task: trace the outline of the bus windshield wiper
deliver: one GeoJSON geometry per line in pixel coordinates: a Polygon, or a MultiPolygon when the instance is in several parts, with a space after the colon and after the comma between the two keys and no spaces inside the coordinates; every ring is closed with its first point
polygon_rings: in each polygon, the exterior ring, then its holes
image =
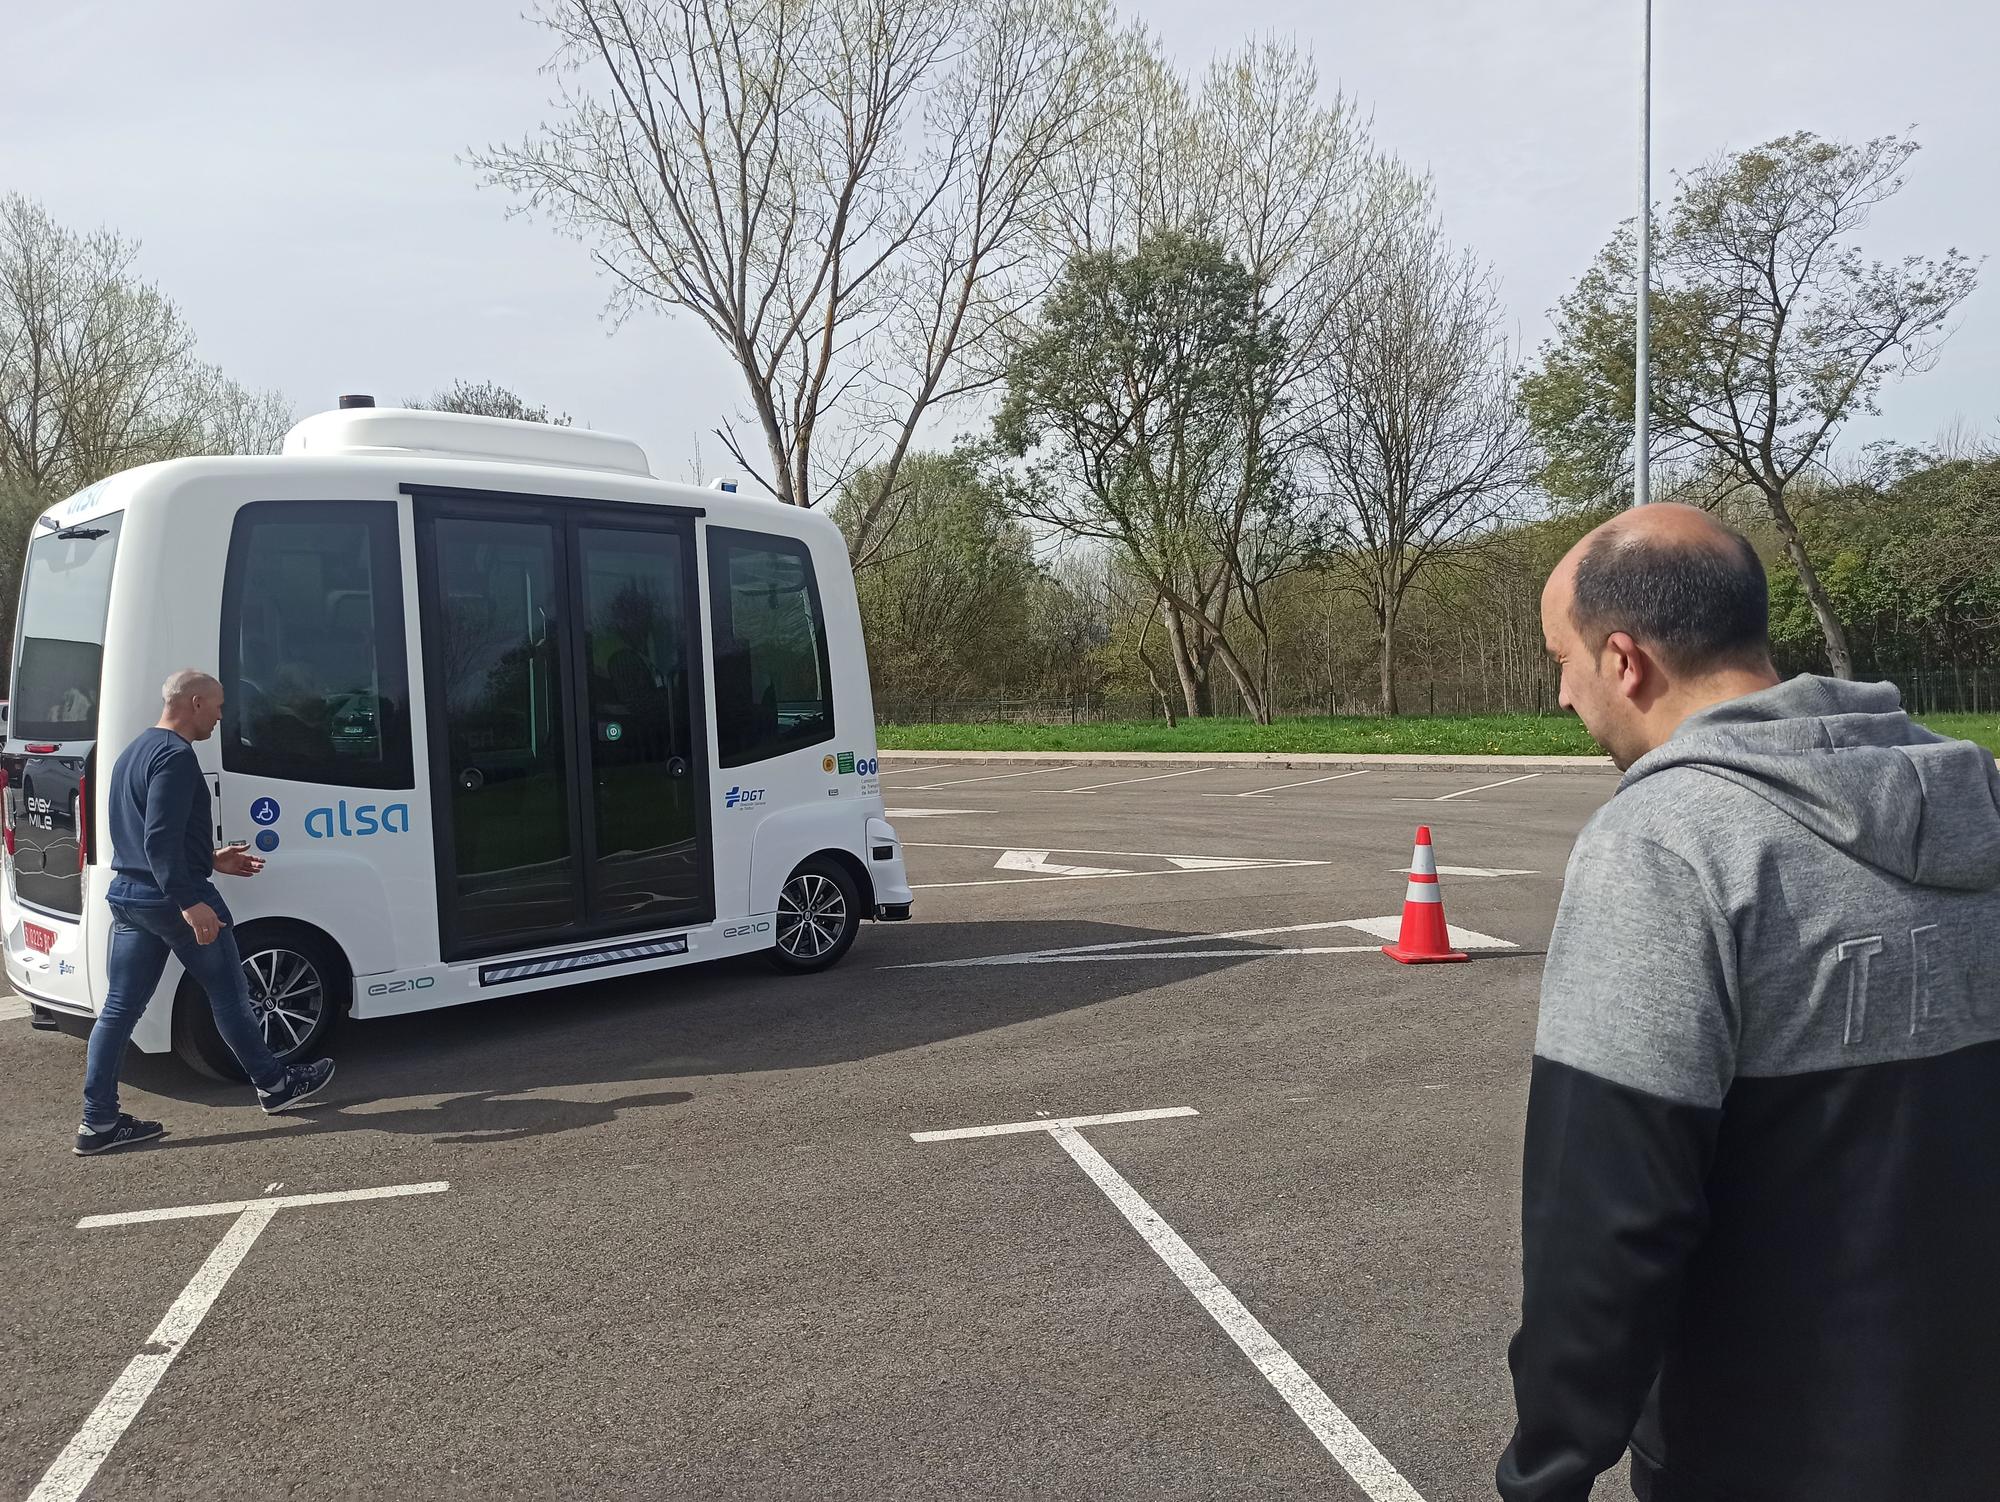
{"type": "Polygon", "coordinates": [[[36,519],[38,526],[52,529],[56,538],[62,540],[82,539],[87,540],[95,540],[106,535],[109,529],[80,526],[63,527],[51,517],[44,515],[36,519]]]}

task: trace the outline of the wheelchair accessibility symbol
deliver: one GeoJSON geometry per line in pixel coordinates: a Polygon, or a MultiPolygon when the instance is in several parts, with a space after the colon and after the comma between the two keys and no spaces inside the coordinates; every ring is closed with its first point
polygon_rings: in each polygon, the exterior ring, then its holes
{"type": "Polygon", "coordinates": [[[255,823],[266,826],[273,824],[280,818],[280,808],[274,799],[263,797],[253,802],[249,813],[255,823]]]}

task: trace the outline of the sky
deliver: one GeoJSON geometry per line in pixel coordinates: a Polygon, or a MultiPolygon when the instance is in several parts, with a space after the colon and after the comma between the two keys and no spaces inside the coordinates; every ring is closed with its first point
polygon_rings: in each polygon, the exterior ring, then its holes
{"type": "MultiPolygon", "coordinates": [[[[738,377],[709,334],[690,318],[647,314],[614,330],[603,314],[608,289],[582,246],[522,217],[462,159],[469,150],[519,140],[549,114],[548,34],[519,15],[520,0],[350,0],[340,5],[272,5],[269,0],[180,0],[174,5],[0,0],[0,32],[14,56],[0,100],[0,191],[24,191],[73,228],[111,227],[142,243],[138,269],[184,307],[207,357],[245,385],[280,388],[302,417],[358,390],[390,404],[462,379],[494,380],[591,426],[639,439],[661,476],[704,479],[729,467],[712,429],[741,406],[738,377]]],[[[1371,111],[1378,143],[1433,174],[1447,231],[1493,264],[1521,340],[1530,349],[1546,335],[1550,310],[1637,201],[1640,0],[1150,0],[1121,9],[1150,25],[1189,72],[1259,34],[1293,38],[1311,49],[1326,81],[1371,111]]],[[[1977,0],[1657,0],[1654,24],[1655,199],[1665,196],[1671,171],[1802,128],[1851,140],[1911,129],[1923,145],[1903,194],[1879,212],[1861,242],[1873,254],[2000,251],[2000,94],[1991,89],[1990,60],[2000,49],[2000,8],[1977,0]]],[[[2000,265],[1993,261],[1935,369],[1884,388],[1881,416],[1854,423],[1846,440],[1927,441],[1955,416],[1992,429],[2000,412],[2000,265]]]]}

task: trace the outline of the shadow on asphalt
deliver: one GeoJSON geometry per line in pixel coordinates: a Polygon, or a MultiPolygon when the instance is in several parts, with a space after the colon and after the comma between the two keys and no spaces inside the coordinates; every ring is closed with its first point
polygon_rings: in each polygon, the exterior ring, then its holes
{"type": "MultiPolygon", "coordinates": [[[[480,1091],[447,1098],[434,1104],[390,1110],[369,1109],[365,1101],[354,1102],[363,1109],[349,1111],[338,1104],[286,1116],[282,1125],[251,1133],[180,1135],[173,1133],[136,1151],[153,1152],[224,1144],[237,1145],[272,1139],[362,1131],[412,1135],[437,1143],[503,1143],[615,1122],[621,1112],[684,1104],[694,1098],[688,1091],[649,1092],[601,1102],[506,1096],[504,1092],[480,1091]]],[[[217,1104],[243,1104],[241,1093],[218,1098],[217,1104]]]]}
{"type": "MultiPolygon", "coordinates": [[[[268,1135],[367,1130],[410,1133],[440,1140],[499,1141],[552,1134],[611,1121],[623,1110],[679,1104],[693,1098],[687,1092],[653,1090],[603,1102],[514,1097],[530,1091],[817,1067],[847,1063],[1045,1018],[1240,964],[1234,957],[1137,964],[1096,962],[994,967],[895,968],[923,961],[1181,937],[1178,933],[1083,921],[923,924],[890,936],[870,930],[841,965],[818,976],[782,976],[758,958],[737,959],[400,1017],[346,1023],[331,1049],[341,1068],[330,1094],[337,1103],[274,1126],[268,1135]],[[444,1095],[436,1104],[371,1110],[369,1101],[444,1095]]],[[[172,1099],[224,1106],[244,1105],[248,1087],[199,1078],[174,1057],[129,1054],[123,1076],[129,1084],[172,1099]]],[[[168,1137],[157,1150],[215,1142],[219,1137],[168,1137]]],[[[1245,960],[1260,948],[1240,944],[1245,960]]]]}

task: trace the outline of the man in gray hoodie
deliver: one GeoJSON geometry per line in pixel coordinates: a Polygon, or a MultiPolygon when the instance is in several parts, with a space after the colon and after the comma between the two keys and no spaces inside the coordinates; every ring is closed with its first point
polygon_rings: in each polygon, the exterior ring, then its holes
{"type": "Polygon", "coordinates": [[[1562,666],[1562,696],[1626,775],[1577,840],[1547,960],[1523,1154],[1523,1323],[1509,1350],[1519,1422],[1496,1477],[1506,1502],[1580,1502],[1629,1445],[1634,1489],[1643,1502],[1969,1502],[2000,1497],[2000,1457],[1984,1448],[2000,1414],[2000,776],[1990,753],[1913,725],[1891,685],[1778,677],[1769,661],[1765,572],[1745,540],[1696,509],[1657,505],[1623,514],[1585,538],[1551,576],[1542,604],[1547,644],[1562,666]]]}

